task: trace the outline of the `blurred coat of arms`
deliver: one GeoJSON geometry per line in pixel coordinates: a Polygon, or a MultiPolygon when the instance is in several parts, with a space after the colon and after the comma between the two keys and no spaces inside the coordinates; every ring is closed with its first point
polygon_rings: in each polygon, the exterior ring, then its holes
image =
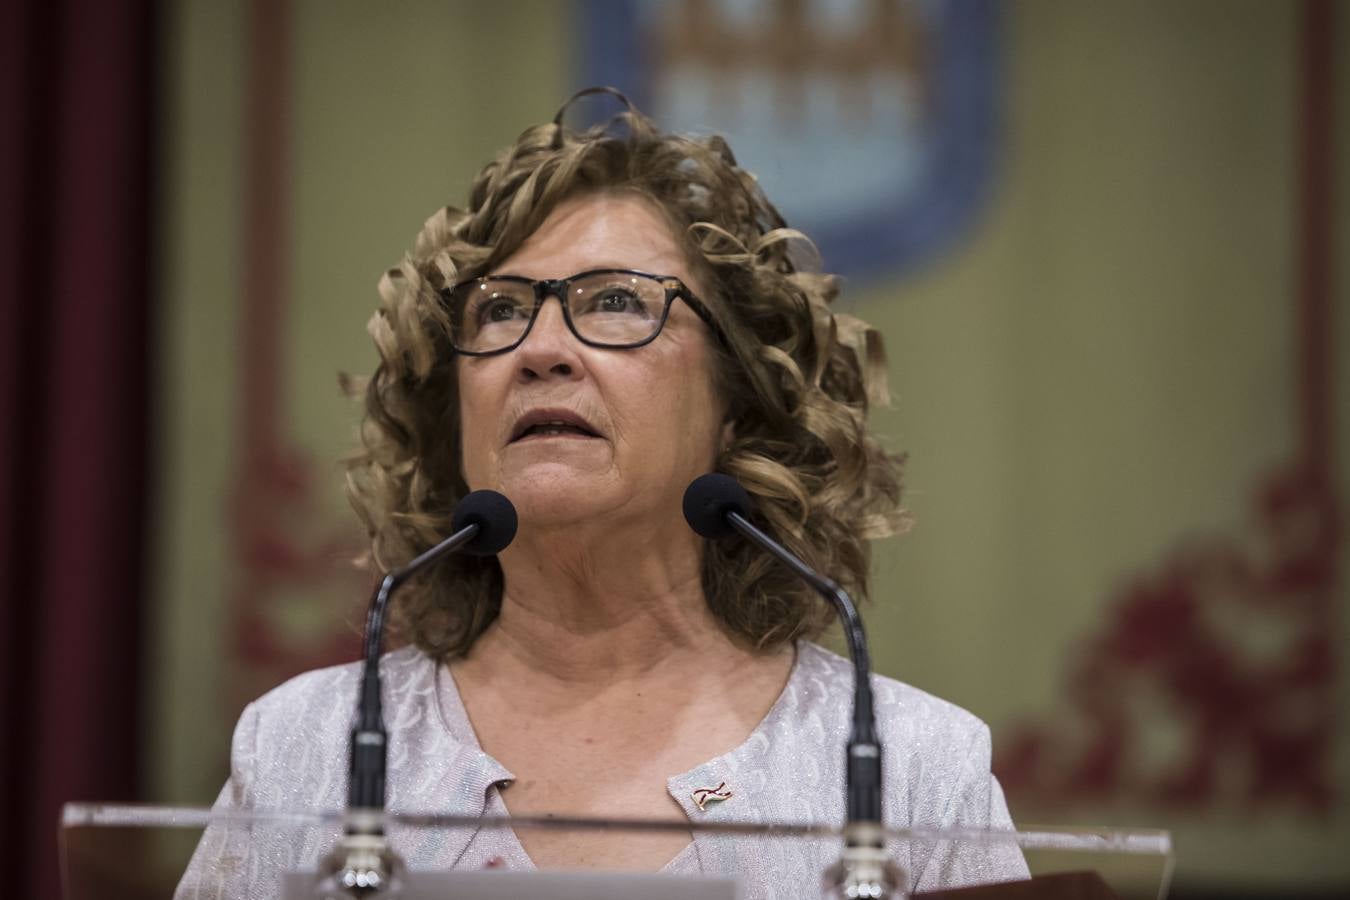
{"type": "Polygon", "coordinates": [[[790,223],[814,237],[828,270],[856,276],[893,274],[944,250],[972,224],[988,196],[996,149],[997,9],[985,0],[590,0],[582,5],[582,82],[618,86],[667,130],[726,135],[743,166],[754,173],[790,223]]]}

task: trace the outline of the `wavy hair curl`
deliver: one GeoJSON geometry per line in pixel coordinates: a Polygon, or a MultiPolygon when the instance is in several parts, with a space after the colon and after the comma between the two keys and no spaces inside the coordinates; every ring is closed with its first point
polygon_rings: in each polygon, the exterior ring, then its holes
{"type": "MultiPolygon", "coordinates": [[[[724,332],[725,344],[714,343],[715,385],[726,401],[735,436],[715,467],[739,480],[756,500],[755,523],[861,600],[867,593],[870,540],[896,534],[908,524],[899,500],[902,456],[887,451],[866,425],[869,404],[888,403],[886,364],[881,336],[860,319],[829,309],[838,294],[838,280],[798,261],[809,240],[788,226],[751,174],[740,168],[724,138],[665,134],[620,95],[627,111],[581,133],[563,125],[565,105],[553,122],[529,128],[474,178],[467,208],[444,207],[432,215],[401,262],[378,281],[380,304],[368,325],[382,361],[365,384],[361,448],[346,459],[348,496],[371,537],[365,565],[382,574],[411,560],[447,533],[454,504],[469,491],[461,476],[456,367],[439,290],[484,273],[513,253],[560,202],[590,192],[633,192],[656,202],[708,289],[705,299],[724,332]]],[[[783,567],[742,541],[707,544],[701,580],[711,611],[734,641],[763,651],[821,633],[833,620],[833,609],[783,567]]],[[[396,634],[440,661],[464,654],[499,612],[504,579],[497,559],[458,555],[440,563],[437,575],[406,586],[390,613],[396,634]]],[[[362,384],[347,378],[348,391],[360,396],[362,384]]]]}

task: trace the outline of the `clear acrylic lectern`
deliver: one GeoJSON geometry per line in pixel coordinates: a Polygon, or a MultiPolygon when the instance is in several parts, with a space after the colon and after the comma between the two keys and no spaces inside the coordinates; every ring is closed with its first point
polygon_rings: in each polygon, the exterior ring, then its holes
{"type": "MultiPolygon", "coordinates": [[[[417,864],[400,866],[393,883],[366,898],[485,900],[531,897],[568,900],[644,897],[653,900],[742,900],[832,897],[822,879],[840,853],[843,839],[837,826],[801,824],[659,822],[562,819],[491,819],[388,814],[384,822],[392,855],[417,864]],[[543,828],[637,835],[672,829],[696,838],[702,875],[564,870],[515,871],[480,865],[464,870],[452,852],[473,834],[504,828],[520,835],[543,828]],[[813,883],[795,885],[791,894],[770,890],[748,870],[769,871],[787,863],[819,874],[813,883]],[[754,868],[723,865],[734,860],[754,860],[754,868]]],[[[344,814],[297,811],[223,813],[204,808],[71,804],[65,806],[60,839],[65,900],[136,900],[179,896],[191,900],[324,897],[317,887],[344,831],[344,814]]],[[[1097,900],[1152,900],[1166,896],[1172,868],[1172,845],[1167,832],[1150,830],[1027,828],[1017,831],[948,831],[889,829],[885,846],[906,882],[906,892],[890,896],[947,897],[963,900],[1097,900]],[[976,886],[926,885],[922,870],[931,859],[954,860],[953,878],[960,883],[961,860],[974,862],[1021,852],[1033,880],[976,886]]]]}

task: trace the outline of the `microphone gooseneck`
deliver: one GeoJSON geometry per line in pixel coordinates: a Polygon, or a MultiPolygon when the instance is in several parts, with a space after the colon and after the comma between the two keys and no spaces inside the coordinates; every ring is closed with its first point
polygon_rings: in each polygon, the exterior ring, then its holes
{"type": "Polygon", "coordinates": [[[387,734],[383,719],[379,662],[388,601],[395,590],[423,569],[458,548],[475,555],[494,555],[508,546],[515,536],[518,522],[514,507],[506,497],[494,491],[480,490],[463,497],[453,513],[451,535],[383,578],[372,596],[364,630],[363,663],[356,719],[350,738],[347,839],[347,855],[341,871],[335,873],[344,888],[362,891],[380,890],[383,879],[380,869],[383,829],[381,818],[385,803],[387,755],[387,734]]]}
{"type": "Polygon", "coordinates": [[[883,888],[881,882],[895,880],[881,871],[886,865],[882,835],[882,794],[881,745],[877,734],[870,676],[870,656],[863,623],[851,598],[835,581],[819,573],[748,520],[753,507],[749,495],[735,479],[722,473],[709,473],[694,480],[685,491],[682,510],[693,531],[713,541],[738,533],[779,559],[834,606],[841,622],[854,670],[854,695],[852,723],[846,749],[846,844],[845,877],[851,878],[861,892],[850,896],[889,897],[890,884],[883,888]],[[863,882],[870,884],[874,893],[869,893],[863,882]]]}

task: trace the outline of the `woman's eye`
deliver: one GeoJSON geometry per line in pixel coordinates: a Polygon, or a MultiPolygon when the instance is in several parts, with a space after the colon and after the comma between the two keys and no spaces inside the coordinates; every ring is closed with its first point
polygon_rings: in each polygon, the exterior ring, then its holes
{"type": "Polygon", "coordinates": [[[509,321],[516,316],[517,306],[514,302],[507,300],[492,300],[480,307],[478,318],[480,323],[485,324],[509,321]]]}
{"type": "Polygon", "coordinates": [[[611,289],[602,293],[595,299],[594,306],[595,311],[610,313],[632,313],[641,311],[639,302],[637,297],[627,291],[618,289],[611,289]]]}

